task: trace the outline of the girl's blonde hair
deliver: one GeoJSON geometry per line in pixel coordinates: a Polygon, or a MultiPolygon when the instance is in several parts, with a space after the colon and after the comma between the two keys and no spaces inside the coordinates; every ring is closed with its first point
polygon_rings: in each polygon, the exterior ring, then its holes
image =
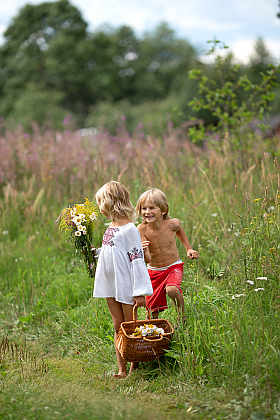
{"type": "Polygon", "coordinates": [[[141,216],[141,211],[143,206],[145,202],[147,202],[160,208],[162,212],[166,212],[163,216],[163,220],[170,219],[169,211],[169,207],[167,202],[167,198],[163,192],[159,189],[155,188],[150,188],[142,194],[139,198],[135,209],[137,216],[141,216]]]}
{"type": "Polygon", "coordinates": [[[129,192],[124,185],[116,181],[110,181],[101,187],[97,192],[95,196],[96,203],[98,204],[99,208],[107,213],[109,218],[113,220],[118,220],[124,217],[128,219],[133,222],[135,221],[135,213],[134,208],[130,200],[129,192]]]}

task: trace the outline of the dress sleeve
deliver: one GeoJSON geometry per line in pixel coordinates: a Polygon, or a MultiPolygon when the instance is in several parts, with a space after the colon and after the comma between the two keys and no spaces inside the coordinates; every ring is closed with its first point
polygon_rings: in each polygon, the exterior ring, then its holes
{"type": "Polygon", "coordinates": [[[132,293],[133,296],[150,296],[153,294],[153,290],[148,272],[146,266],[144,259],[144,254],[141,242],[140,234],[137,228],[133,224],[129,230],[125,238],[125,245],[126,251],[131,269],[132,293]]]}

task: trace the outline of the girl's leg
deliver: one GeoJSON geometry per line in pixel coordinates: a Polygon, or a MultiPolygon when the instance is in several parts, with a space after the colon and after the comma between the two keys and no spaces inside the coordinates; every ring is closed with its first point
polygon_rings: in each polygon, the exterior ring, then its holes
{"type": "MultiPolygon", "coordinates": [[[[125,321],[129,321],[133,319],[133,306],[121,303],[116,301],[115,298],[106,298],[109,310],[112,317],[115,332],[114,337],[116,344],[116,339],[121,323],[125,321]]],[[[121,378],[125,378],[127,374],[126,363],[122,357],[115,345],[115,348],[119,370],[118,374],[114,377],[121,378]]]]}
{"type": "MultiPolygon", "coordinates": [[[[133,319],[133,306],[131,305],[126,304],[122,304],[122,308],[124,316],[124,321],[132,321],[133,319]]],[[[139,362],[131,362],[129,373],[130,373],[134,370],[138,368],[139,362]]],[[[136,319],[137,321],[137,317],[136,315],[136,319]]]]}

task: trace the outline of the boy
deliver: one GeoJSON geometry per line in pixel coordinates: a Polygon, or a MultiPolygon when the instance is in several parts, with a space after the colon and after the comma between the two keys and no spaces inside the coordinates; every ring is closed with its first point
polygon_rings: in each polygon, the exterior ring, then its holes
{"type": "Polygon", "coordinates": [[[186,249],[188,258],[193,259],[199,257],[199,253],[193,250],[185,233],[180,224],[179,220],[175,218],[170,218],[168,213],[169,208],[165,194],[160,190],[152,187],[141,195],[136,206],[136,211],[138,216],[142,215],[143,221],[138,227],[141,237],[145,260],[151,280],[153,288],[153,295],[146,298],[147,305],[151,310],[153,318],[157,319],[160,312],[167,308],[166,294],[173,299],[178,310],[183,314],[184,312],[184,299],[180,287],[183,276],[183,263],[180,259],[176,243],[176,235],[186,249]]]}

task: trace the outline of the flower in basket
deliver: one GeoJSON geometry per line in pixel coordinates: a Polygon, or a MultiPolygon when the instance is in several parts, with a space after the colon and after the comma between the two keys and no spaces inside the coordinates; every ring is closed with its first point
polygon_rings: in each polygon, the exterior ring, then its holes
{"type": "Polygon", "coordinates": [[[99,212],[98,207],[86,198],[84,204],[76,204],[72,207],[64,208],[61,212],[56,222],[61,221],[59,226],[60,230],[70,231],[70,234],[66,242],[73,242],[77,252],[83,259],[90,277],[94,276],[96,265],[95,248],[93,245],[93,233],[99,212]]]}
{"type": "Polygon", "coordinates": [[[132,335],[133,337],[157,336],[161,334],[164,334],[164,329],[162,328],[160,328],[152,324],[144,324],[143,326],[137,327],[136,327],[134,332],[132,335]]]}

